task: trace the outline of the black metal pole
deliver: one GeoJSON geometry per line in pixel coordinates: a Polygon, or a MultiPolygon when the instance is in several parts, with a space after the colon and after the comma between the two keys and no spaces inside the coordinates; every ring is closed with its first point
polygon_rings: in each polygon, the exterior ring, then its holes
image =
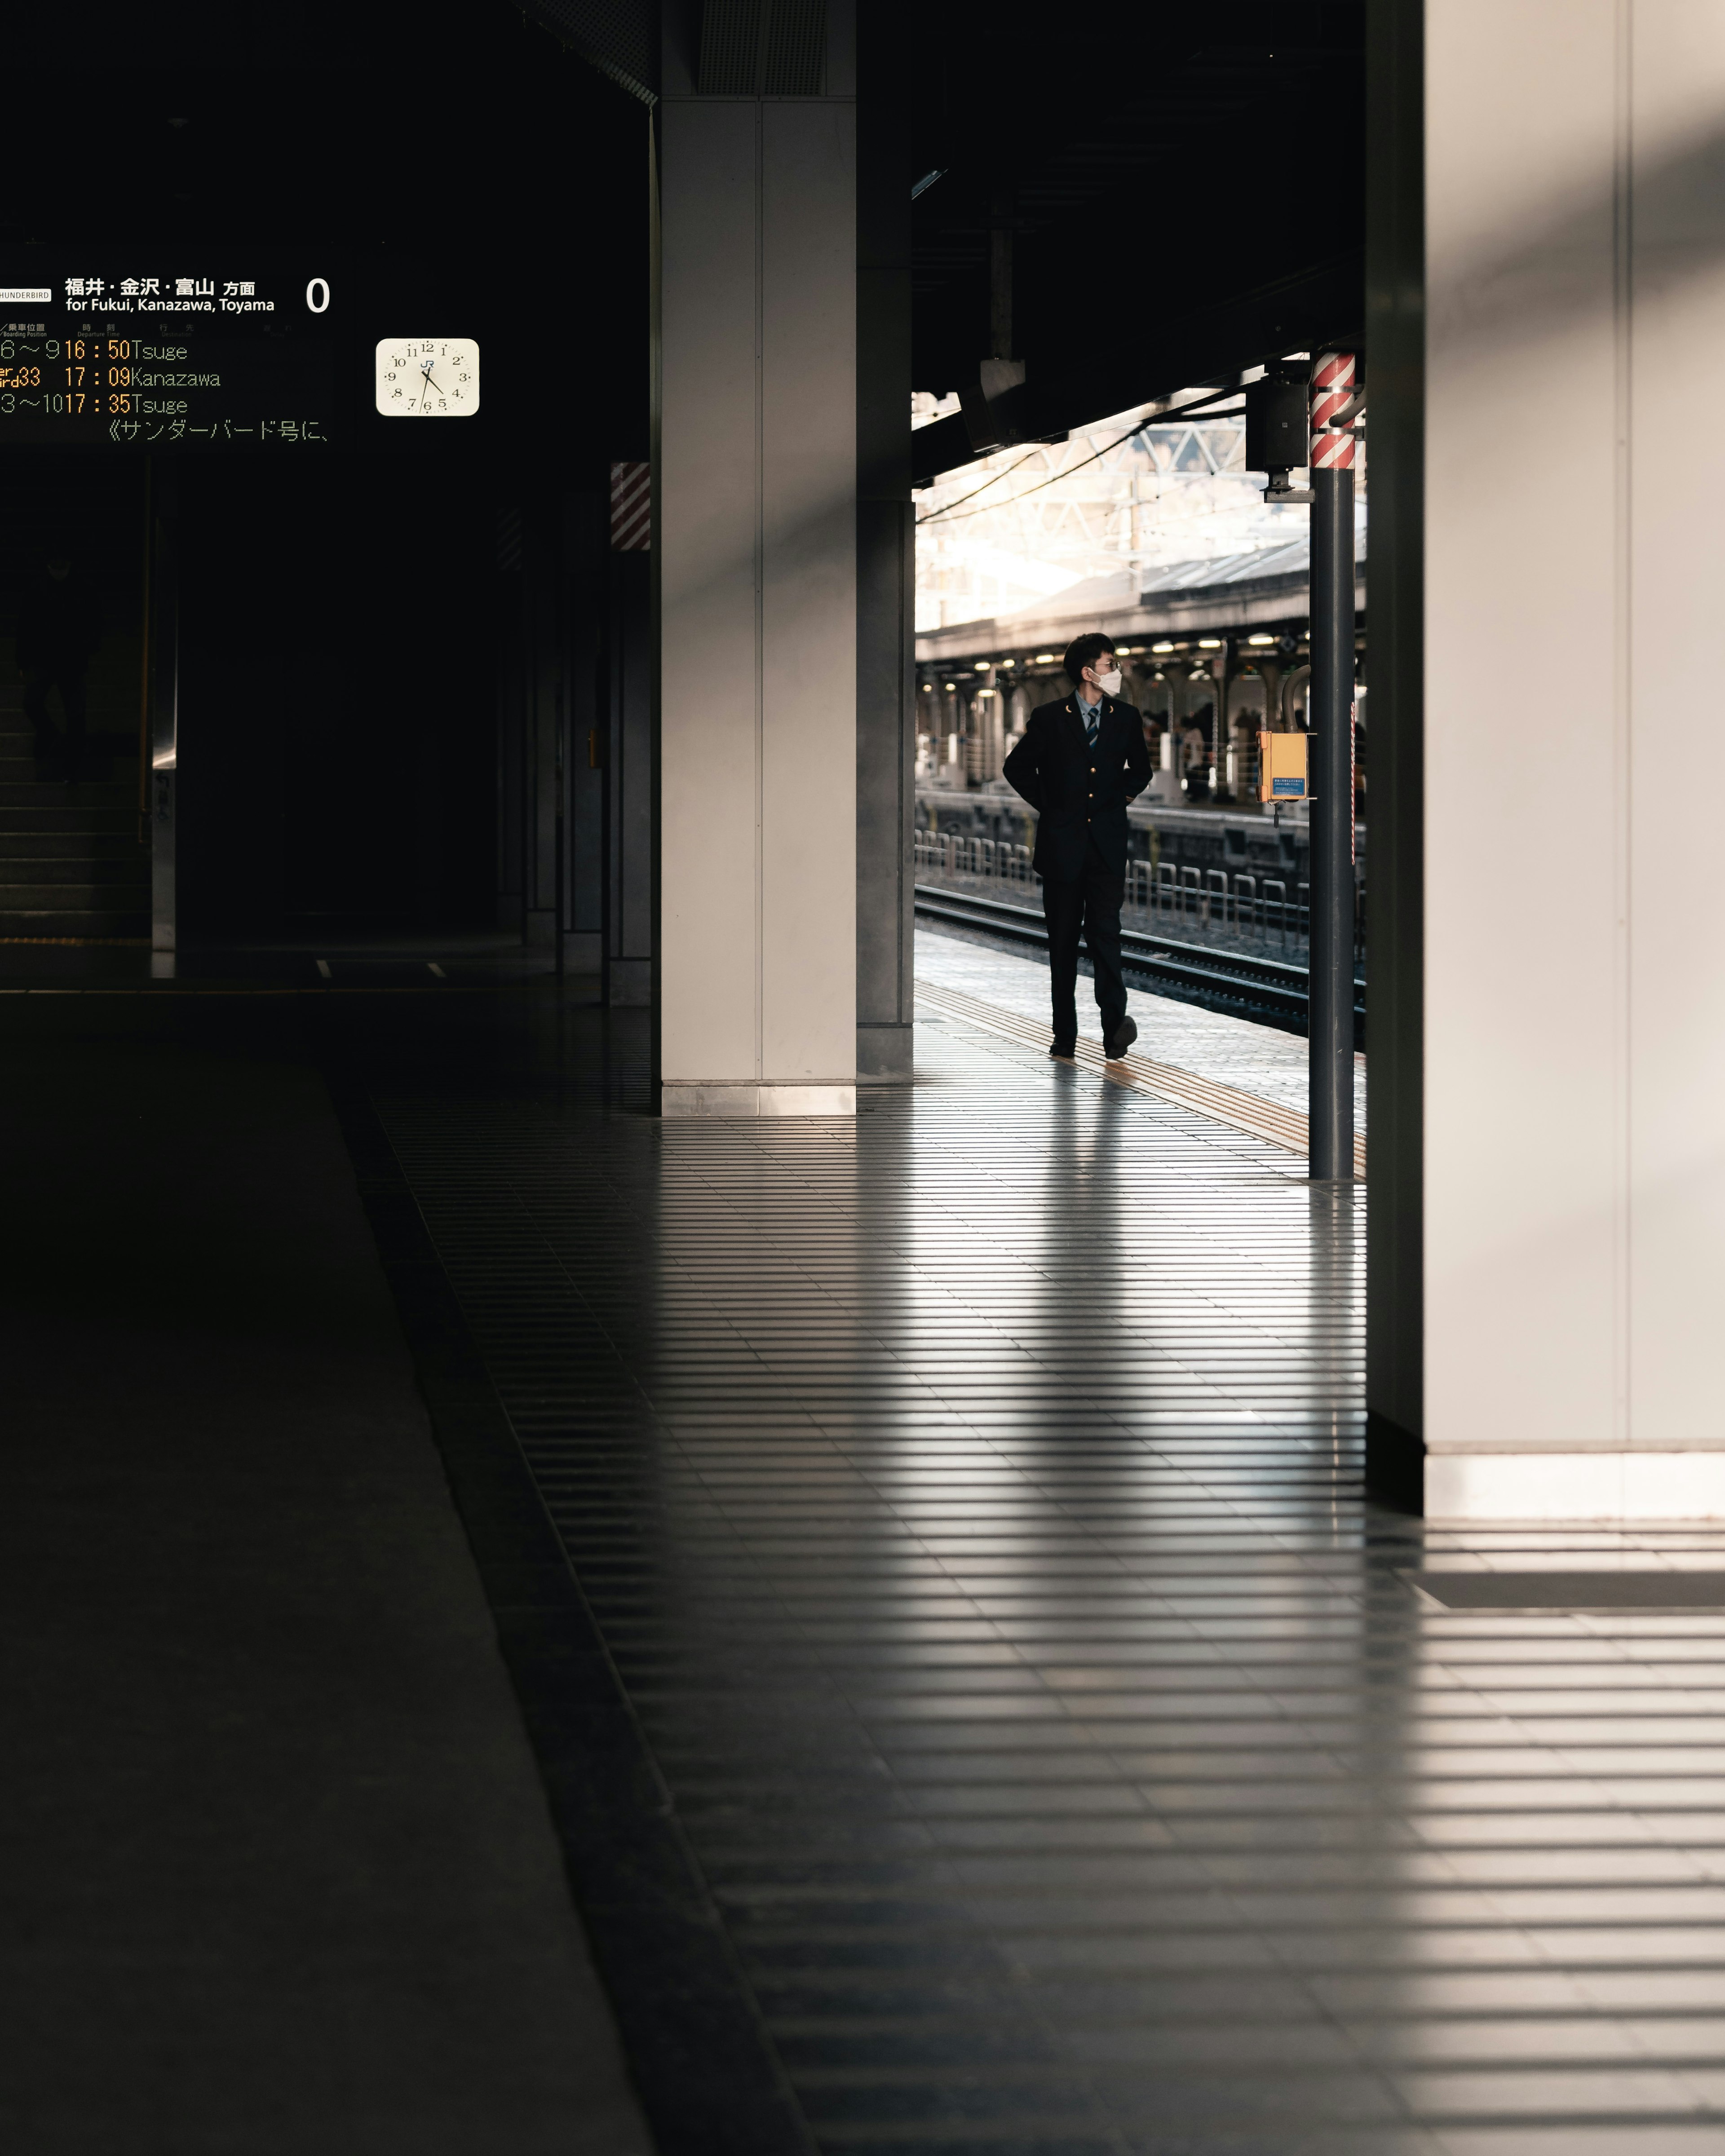
{"type": "Polygon", "coordinates": [[[1351,1181],[1353,1176],[1354,818],[1353,747],[1354,619],[1353,531],[1354,482],[1349,439],[1348,464],[1311,470],[1311,675],[1308,694],[1311,773],[1309,1043],[1309,1173],[1313,1180],[1351,1181]]]}

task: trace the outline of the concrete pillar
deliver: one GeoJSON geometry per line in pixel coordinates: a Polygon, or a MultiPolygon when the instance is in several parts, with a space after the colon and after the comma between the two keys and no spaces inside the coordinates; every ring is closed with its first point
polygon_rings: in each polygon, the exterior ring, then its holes
{"type": "Polygon", "coordinates": [[[563,849],[562,940],[565,970],[571,974],[600,974],[604,957],[606,819],[603,716],[598,698],[608,503],[596,488],[565,494],[561,504],[563,598],[564,724],[562,739],[565,835],[563,849]]]}
{"type": "MultiPolygon", "coordinates": [[[[874,0],[858,23],[856,797],[856,1077],[860,1083],[909,1080],[912,1072],[914,999],[914,824],[917,719],[914,660],[915,546],[909,418],[911,391],[910,196],[903,176],[910,163],[910,72],[903,64],[910,33],[904,0],[874,0]]],[[[925,720],[937,709],[938,692],[920,698],[925,720]]]]}
{"type": "Polygon", "coordinates": [[[980,685],[977,693],[978,777],[981,782],[987,783],[999,776],[1004,755],[1004,694],[995,670],[991,668],[979,677],[980,685]]]}
{"type": "Polygon", "coordinates": [[[606,564],[605,709],[603,731],[606,850],[604,1000],[615,1008],[652,1004],[654,932],[654,839],[650,558],[647,551],[610,552],[606,564]]]}
{"type": "Polygon", "coordinates": [[[1231,678],[1230,650],[1225,642],[1223,649],[1213,655],[1209,665],[1214,685],[1214,714],[1211,737],[1214,769],[1211,783],[1214,794],[1224,798],[1231,796],[1228,752],[1231,738],[1228,708],[1231,678]]]}
{"type": "Polygon", "coordinates": [[[1373,1473],[1447,1518],[1685,1519],[1725,1517],[1725,1368],[1716,1332],[1725,1285],[1725,984],[1712,906],[1713,808],[1707,789],[1671,783],[1671,713],[1711,706],[1718,505],[1725,489],[1725,441],[1710,419],[1725,316],[1725,18],[1708,0],[1380,0],[1370,26],[1368,352],[1374,517],[1369,568],[1373,649],[1369,1363],[1373,1473]],[[1553,650],[1604,648],[1609,661],[1579,672],[1552,665],[1553,650]],[[1505,927],[1536,921],[1563,892],[1556,933],[1505,927]]]}
{"type": "Polygon", "coordinates": [[[960,738],[960,766],[963,783],[968,786],[980,783],[982,746],[981,717],[983,706],[976,696],[972,677],[961,681],[955,700],[958,708],[957,723],[960,738]]]}
{"type": "Polygon", "coordinates": [[[922,780],[932,775],[940,750],[940,723],[942,713],[938,684],[923,682],[916,692],[916,777],[922,780]]]}
{"type": "Polygon", "coordinates": [[[660,1110],[668,1114],[851,1113],[856,1071],[857,534],[856,208],[854,45],[848,0],[831,0],[821,53],[806,81],[775,80],[784,54],[703,41],[683,10],[666,8],[659,138],[655,518],[659,655],[660,890],[658,1024],[660,1110]]]}
{"type": "Polygon", "coordinates": [[[179,675],[179,475],[169,459],[151,477],[149,661],[151,675],[149,693],[151,767],[147,796],[151,852],[152,974],[173,977],[177,939],[177,726],[179,675]]]}
{"type": "Polygon", "coordinates": [[[563,830],[565,751],[567,728],[564,606],[560,505],[549,495],[529,498],[523,514],[523,579],[521,616],[525,796],[523,942],[553,952],[565,912],[558,878],[567,834],[563,830]]]}

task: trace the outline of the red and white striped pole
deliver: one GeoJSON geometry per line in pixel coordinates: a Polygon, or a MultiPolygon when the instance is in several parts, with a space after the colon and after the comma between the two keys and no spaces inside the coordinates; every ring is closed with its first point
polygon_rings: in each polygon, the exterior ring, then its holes
{"type": "Polygon", "coordinates": [[[1311,449],[1310,460],[1312,470],[1352,469],[1356,459],[1352,408],[1355,397],[1355,354],[1333,352],[1319,354],[1312,367],[1310,405],[1311,449]]]}
{"type": "Polygon", "coordinates": [[[1311,677],[1307,696],[1312,803],[1309,876],[1310,963],[1308,1004],[1310,1174],[1315,1181],[1351,1183],[1353,1174],[1354,934],[1353,747],[1355,355],[1344,351],[1315,353],[1311,377],[1311,677]]]}

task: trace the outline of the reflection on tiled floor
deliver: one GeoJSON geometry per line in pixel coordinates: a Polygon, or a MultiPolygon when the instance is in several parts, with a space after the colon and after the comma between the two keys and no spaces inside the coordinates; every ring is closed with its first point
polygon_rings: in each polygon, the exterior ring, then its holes
{"type": "MultiPolygon", "coordinates": [[[[1310,1189],[1280,1152],[954,1022],[920,1029],[920,1084],[870,1095],[855,1121],[661,1125],[639,1113],[597,1016],[533,1059],[463,1057],[427,1030],[377,1069],[373,1095],[647,1732],[818,2150],[974,2156],[1708,2156],[1725,2150],[1725,1620],[1712,1616],[1446,1614],[1401,1576],[1419,1565],[1724,1562],[1707,1536],[1435,1536],[1363,1505],[1358,1482],[1363,1190],[1310,1189]]],[[[417,1006],[397,1026],[455,1024],[417,1006]]]]}
{"type": "MultiPolygon", "coordinates": [[[[1128,1006],[1141,1030],[1137,1052],[1228,1084],[1305,1113],[1307,1107],[1307,1045],[1304,1040],[1279,1030],[1131,988],[1128,1006]]],[[[1045,963],[947,934],[919,922],[915,940],[917,978],[965,992],[1045,1024],[1049,1019],[1049,973],[1045,963]]],[[[1091,979],[1081,976],[1078,986],[1078,1022],[1083,1037],[1101,1040],[1091,979]]],[[[1355,1056],[1355,1128],[1363,1134],[1366,1127],[1365,1056],[1355,1056]]]]}

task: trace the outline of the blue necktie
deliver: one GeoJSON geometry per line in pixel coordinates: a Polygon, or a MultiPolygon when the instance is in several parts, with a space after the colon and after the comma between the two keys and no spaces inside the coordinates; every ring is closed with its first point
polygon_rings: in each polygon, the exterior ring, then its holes
{"type": "Polygon", "coordinates": [[[1086,737],[1089,747],[1092,749],[1096,747],[1099,734],[1100,706],[1091,710],[1088,715],[1086,726],[1086,737]]]}

